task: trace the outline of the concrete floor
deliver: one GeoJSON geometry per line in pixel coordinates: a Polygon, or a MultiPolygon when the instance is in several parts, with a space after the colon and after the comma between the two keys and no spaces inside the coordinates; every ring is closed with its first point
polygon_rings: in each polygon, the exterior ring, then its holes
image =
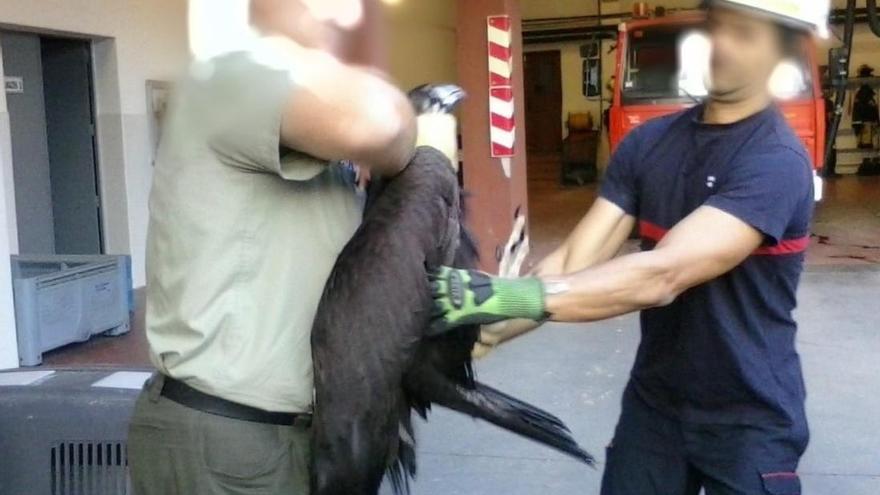
{"type": "Polygon", "coordinates": [[[826,198],[817,206],[813,228],[814,235],[807,261],[810,266],[825,265],[847,265],[860,266],[880,264],[880,177],[864,177],[847,176],[828,180],[825,189],[826,198]]]}
{"type": "MultiPolygon", "coordinates": [[[[805,494],[828,495],[875,495],[880,493],[880,433],[877,357],[880,353],[880,312],[876,312],[880,283],[880,269],[859,267],[842,270],[814,269],[805,275],[800,295],[800,309],[797,316],[801,326],[798,344],[803,360],[809,394],[808,409],[813,439],[801,467],[805,494]]],[[[619,403],[638,341],[638,321],[633,315],[605,322],[585,325],[550,324],[503,346],[478,363],[479,379],[559,415],[567,422],[582,445],[604,461],[604,447],[610,440],[619,410],[619,403]]],[[[444,410],[438,410],[418,429],[420,472],[413,491],[414,495],[499,494],[585,495],[598,494],[602,465],[594,471],[544,448],[487,425],[444,410]]]]}
{"type": "MultiPolygon", "coordinates": [[[[880,183],[880,178],[845,177],[829,183],[827,200],[818,208],[814,230],[816,237],[808,255],[808,273],[804,276],[798,313],[801,329],[798,340],[809,389],[808,409],[814,435],[801,469],[807,495],[880,495],[880,377],[876,364],[880,351],[880,183]]],[[[508,343],[478,363],[479,379],[557,414],[570,425],[577,439],[602,461],[619,412],[619,401],[638,341],[637,318],[630,316],[590,325],[550,325],[508,343]]],[[[414,495],[495,494],[597,494],[602,469],[592,470],[548,450],[482,423],[439,409],[419,429],[420,472],[413,491],[414,495]]],[[[553,156],[531,159],[530,201],[533,262],[549,252],[564,239],[593,201],[596,187],[562,188],[557,185],[553,156]]],[[[44,355],[45,366],[112,365],[148,365],[141,303],[131,333],[125,337],[96,339],[44,355]]]]}

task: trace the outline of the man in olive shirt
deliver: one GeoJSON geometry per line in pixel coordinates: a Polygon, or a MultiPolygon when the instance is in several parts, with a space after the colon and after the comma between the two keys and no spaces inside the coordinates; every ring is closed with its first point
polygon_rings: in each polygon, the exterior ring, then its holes
{"type": "Polygon", "coordinates": [[[379,175],[398,173],[412,156],[417,135],[416,119],[406,97],[371,70],[346,65],[328,55],[338,26],[322,4],[313,0],[251,0],[250,16],[257,34],[240,49],[199,62],[180,86],[168,117],[154,173],[147,252],[147,332],[152,360],[160,372],[148,383],[137,404],[129,439],[133,483],[137,494],[308,493],[309,429],[313,395],[310,329],[325,282],[337,255],[360,223],[362,206],[351,171],[333,162],[347,158],[379,175]]]}

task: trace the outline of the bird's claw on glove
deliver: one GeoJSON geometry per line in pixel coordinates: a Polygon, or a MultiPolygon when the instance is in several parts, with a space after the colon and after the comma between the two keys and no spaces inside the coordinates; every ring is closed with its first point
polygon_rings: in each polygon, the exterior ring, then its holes
{"type": "Polygon", "coordinates": [[[431,283],[431,290],[434,301],[430,331],[430,335],[437,335],[463,325],[502,321],[503,317],[482,312],[486,309],[482,307],[493,295],[491,277],[484,273],[473,270],[457,269],[444,266],[429,275],[431,283]]]}
{"type": "Polygon", "coordinates": [[[432,296],[434,303],[429,335],[437,335],[464,325],[484,325],[515,318],[529,318],[537,320],[544,314],[544,297],[543,284],[537,278],[511,279],[498,278],[476,270],[459,269],[447,267],[442,267],[430,275],[432,296]]]}

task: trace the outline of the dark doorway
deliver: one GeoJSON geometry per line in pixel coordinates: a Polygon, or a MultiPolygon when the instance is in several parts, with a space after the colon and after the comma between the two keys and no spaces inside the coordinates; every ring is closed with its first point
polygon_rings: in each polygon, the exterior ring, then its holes
{"type": "Polygon", "coordinates": [[[546,152],[557,152],[561,150],[562,136],[562,99],[561,56],[559,50],[526,53],[524,57],[524,77],[526,108],[526,122],[527,146],[529,151],[546,152]]]}
{"type": "Polygon", "coordinates": [[[21,32],[1,32],[5,76],[21,80],[19,91],[6,95],[9,106],[19,239],[19,251],[24,254],[100,254],[103,250],[94,122],[91,42],[86,40],[50,37],[21,32]]]}
{"type": "Polygon", "coordinates": [[[96,254],[102,251],[100,204],[95,149],[95,129],[93,105],[91,42],[56,38],[43,38],[41,43],[46,117],[50,164],[56,252],[66,254],[96,254]]]}

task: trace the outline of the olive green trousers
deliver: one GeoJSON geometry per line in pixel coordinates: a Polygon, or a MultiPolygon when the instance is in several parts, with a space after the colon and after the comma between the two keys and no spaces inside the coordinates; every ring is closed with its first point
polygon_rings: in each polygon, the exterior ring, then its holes
{"type": "Polygon", "coordinates": [[[310,430],[299,426],[283,426],[249,422],[213,415],[183,406],[160,395],[163,382],[162,375],[156,375],[146,385],[137,402],[129,430],[128,451],[134,495],[253,495],[260,494],[309,495],[310,430]]]}

